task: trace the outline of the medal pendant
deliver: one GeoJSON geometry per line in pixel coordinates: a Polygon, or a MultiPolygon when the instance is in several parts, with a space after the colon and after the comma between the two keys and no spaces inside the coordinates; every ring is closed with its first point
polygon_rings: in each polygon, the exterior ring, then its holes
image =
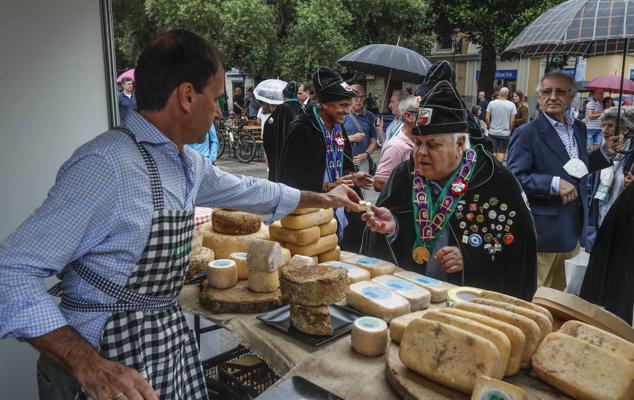
{"type": "Polygon", "coordinates": [[[425,247],[424,246],[420,246],[415,248],[412,253],[412,257],[414,261],[418,264],[425,264],[430,258],[430,254],[429,250],[425,247]]]}

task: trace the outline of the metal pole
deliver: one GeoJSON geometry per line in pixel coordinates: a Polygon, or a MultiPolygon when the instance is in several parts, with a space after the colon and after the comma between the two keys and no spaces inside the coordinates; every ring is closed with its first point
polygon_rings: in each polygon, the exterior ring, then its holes
{"type": "MultiPolygon", "coordinates": [[[[381,115],[385,104],[385,100],[388,93],[389,87],[390,82],[392,73],[392,69],[390,69],[390,70],[386,84],[384,93],[382,97],[381,106],[379,110],[379,115],[381,115]]],[[[399,46],[401,36],[399,35],[397,39],[396,47],[397,46],[399,46]]]]}
{"type": "Polygon", "coordinates": [[[620,119],[621,109],[623,101],[623,86],[625,77],[624,73],[626,60],[629,44],[629,38],[626,37],[623,51],[623,55],[621,73],[621,77],[619,95],[619,101],[617,113],[615,133],[616,135],[620,135],[620,119]]]}

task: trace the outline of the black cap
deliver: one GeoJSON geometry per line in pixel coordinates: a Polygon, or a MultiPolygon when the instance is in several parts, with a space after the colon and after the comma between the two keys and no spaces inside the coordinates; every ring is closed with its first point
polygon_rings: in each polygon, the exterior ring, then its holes
{"type": "Polygon", "coordinates": [[[298,90],[298,86],[296,81],[290,81],[283,90],[283,96],[290,99],[296,99],[297,97],[298,90]]]}
{"type": "Polygon", "coordinates": [[[416,89],[415,96],[419,96],[424,97],[429,91],[433,87],[439,82],[444,80],[449,82],[451,85],[455,86],[456,78],[454,69],[450,62],[446,60],[442,60],[436,62],[431,66],[421,84],[416,89]]]}
{"type": "Polygon", "coordinates": [[[320,66],[313,74],[313,86],[315,87],[317,100],[322,103],[343,99],[353,98],[357,96],[357,92],[352,89],[343,79],[340,74],[331,68],[323,66],[320,66]]]}
{"type": "Polygon", "coordinates": [[[468,133],[468,114],[463,102],[453,86],[447,81],[443,80],[435,84],[421,101],[419,108],[418,118],[413,131],[414,135],[426,135],[456,133],[468,133]]]}

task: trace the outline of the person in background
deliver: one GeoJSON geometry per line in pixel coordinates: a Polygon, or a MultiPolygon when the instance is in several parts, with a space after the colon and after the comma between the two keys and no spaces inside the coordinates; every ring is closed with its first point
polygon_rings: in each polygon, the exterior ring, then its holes
{"type": "Polygon", "coordinates": [[[219,106],[223,116],[228,116],[229,112],[228,107],[228,101],[226,93],[224,93],[219,99],[219,106]]]}
{"type": "Polygon", "coordinates": [[[297,100],[301,103],[303,108],[307,110],[311,108],[313,103],[313,98],[315,93],[314,88],[311,84],[307,82],[303,82],[298,89],[297,96],[297,100]]]}
{"type": "Polygon", "coordinates": [[[217,134],[217,130],[215,122],[211,124],[211,125],[209,130],[207,134],[198,141],[194,143],[187,145],[197,151],[207,158],[215,165],[216,160],[219,147],[219,142],[217,134]]]}
{"type": "Polygon", "coordinates": [[[481,130],[484,135],[488,135],[488,131],[487,126],[484,120],[480,119],[479,116],[482,115],[482,111],[479,105],[474,105],[471,109],[471,113],[476,121],[477,125],[479,126],[481,130]]]}
{"type": "Polygon", "coordinates": [[[120,117],[120,121],[123,122],[127,116],[130,110],[136,110],[137,106],[135,94],[133,93],[134,87],[134,81],[129,77],[124,77],[122,81],[122,89],[118,95],[118,102],[120,117]]]}
{"type": "Polygon", "coordinates": [[[589,94],[589,99],[586,105],[585,122],[587,133],[587,152],[590,153],[599,148],[602,142],[602,127],[600,118],[604,108],[601,101],[600,102],[598,92],[592,91],[589,94]]]}
{"type": "Polygon", "coordinates": [[[261,106],[259,109],[256,117],[257,123],[261,125],[263,131],[265,123],[270,116],[275,110],[276,109],[276,105],[270,104],[265,102],[261,102],[261,106]]]}
{"type": "Polygon", "coordinates": [[[526,99],[524,95],[521,91],[517,90],[514,93],[512,98],[517,112],[514,117],[513,130],[517,129],[520,126],[528,122],[529,114],[529,110],[528,105],[526,99]]]}
{"type": "Polygon", "coordinates": [[[510,135],[513,128],[514,118],[517,112],[515,105],[508,100],[509,91],[507,87],[502,87],[499,91],[497,99],[490,102],[487,108],[486,117],[486,121],[489,132],[489,136],[493,145],[493,152],[497,159],[502,162],[505,160],[510,139],[510,135]]]}
{"type": "Polygon", "coordinates": [[[480,113],[478,116],[479,119],[483,121],[486,119],[486,111],[488,107],[489,102],[486,98],[485,92],[481,90],[478,94],[478,102],[477,104],[480,108],[480,113]]]}
{"type": "Polygon", "coordinates": [[[261,105],[259,100],[255,98],[253,88],[251,87],[247,89],[247,94],[245,104],[247,108],[247,117],[250,119],[256,118],[261,105]]]}
{"type": "Polygon", "coordinates": [[[402,117],[399,106],[404,94],[402,90],[397,89],[392,92],[388,106],[394,117],[384,132],[383,127],[383,117],[381,116],[377,117],[376,121],[377,143],[380,147],[386,144],[392,139],[401,132],[401,129],[403,125],[402,117]]]}
{"type": "Polygon", "coordinates": [[[632,98],[628,97],[623,99],[623,106],[631,106],[633,105],[633,101],[632,98]]]}
{"type": "Polygon", "coordinates": [[[237,86],[234,88],[233,103],[233,111],[237,116],[246,115],[247,108],[245,106],[245,100],[243,92],[243,88],[241,86],[237,86]]]}
{"type": "Polygon", "coordinates": [[[613,98],[608,96],[609,97],[604,97],[602,100],[602,104],[603,110],[605,110],[609,108],[614,106],[615,103],[614,102],[613,98]]]}

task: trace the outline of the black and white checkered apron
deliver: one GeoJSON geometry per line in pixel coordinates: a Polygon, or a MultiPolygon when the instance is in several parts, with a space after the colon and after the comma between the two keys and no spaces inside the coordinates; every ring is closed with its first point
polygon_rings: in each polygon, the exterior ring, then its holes
{"type": "MultiPolygon", "coordinates": [[[[94,304],[62,295],[62,307],[76,311],[93,312],[111,312],[104,328],[99,348],[100,353],[107,359],[137,370],[151,385],[161,400],[182,399],[208,399],[203,372],[194,335],[188,328],[184,315],[178,303],[178,296],[183,284],[188,263],[194,226],[194,211],[164,210],[163,190],[157,167],[151,155],[136,139],[132,132],[119,127],[133,139],[142,155],[150,175],[154,208],[150,235],[142,256],[125,286],[116,285],[103,278],[96,272],[76,261],[70,265],[80,276],[94,286],[118,300],[115,304],[94,304]]],[[[83,391],[77,394],[76,399],[89,399],[88,395],[83,391]]]]}

